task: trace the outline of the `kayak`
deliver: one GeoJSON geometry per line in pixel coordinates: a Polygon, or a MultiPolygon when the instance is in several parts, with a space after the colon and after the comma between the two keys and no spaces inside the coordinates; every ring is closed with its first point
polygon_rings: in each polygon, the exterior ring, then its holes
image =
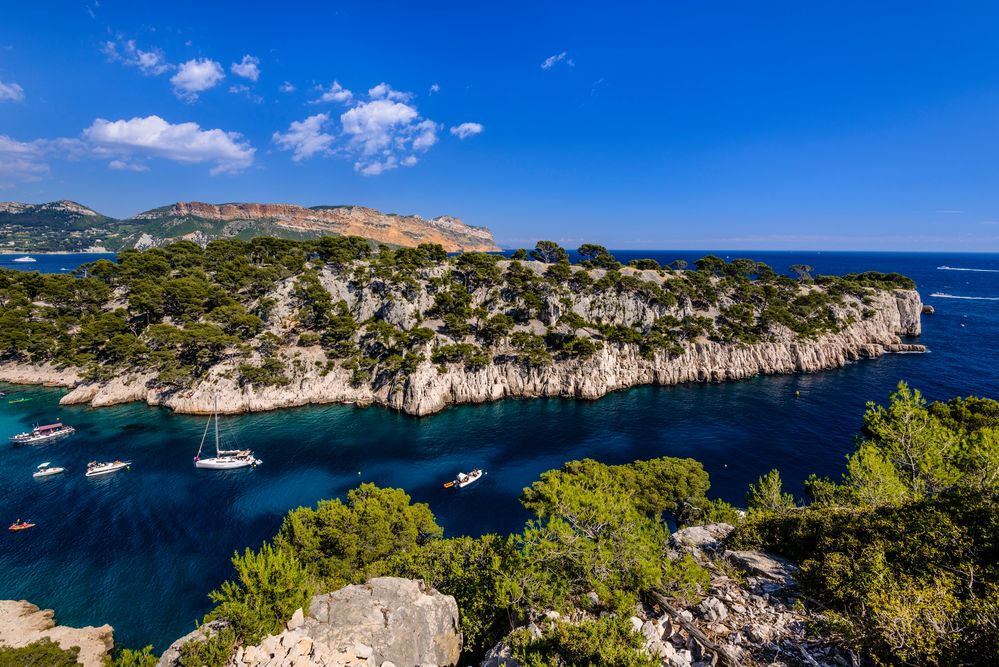
{"type": "Polygon", "coordinates": [[[22,522],[16,522],[8,527],[10,531],[18,531],[25,530],[30,528],[35,527],[36,524],[32,523],[22,522]]]}

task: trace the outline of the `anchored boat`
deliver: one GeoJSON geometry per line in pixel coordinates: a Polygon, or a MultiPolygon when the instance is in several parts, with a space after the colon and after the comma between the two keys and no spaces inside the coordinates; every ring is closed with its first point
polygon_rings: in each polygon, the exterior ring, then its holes
{"type": "Polygon", "coordinates": [[[60,467],[52,467],[49,461],[37,466],[37,471],[33,473],[33,477],[38,478],[59,474],[64,472],[66,468],[60,467]]]}
{"type": "Polygon", "coordinates": [[[462,472],[458,473],[455,480],[444,484],[444,488],[450,488],[454,487],[463,488],[479,480],[486,473],[482,470],[477,468],[466,474],[462,472]]]}
{"type": "Polygon", "coordinates": [[[59,423],[56,423],[43,426],[35,426],[32,431],[16,434],[8,439],[15,444],[43,444],[64,438],[75,433],[75,428],[59,423]]]}
{"type": "Polygon", "coordinates": [[[112,462],[103,462],[99,463],[95,461],[88,463],[85,475],[87,477],[93,477],[113,473],[123,469],[130,468],[130,462],[125,462],[116,460],[112,462]]]}
{"type": "Polygon", "coordinates": [[[198,451],[194,459],[195,467],[198,468],[220,470],[236,469],[246,467],[255,467],[263,462],[255,457],[252,451],[239,449],[227,450],[220,448],[220,439],[218,422],[217,401],[215,410],[209,419],[198,451]],[[215,456],[202,459],[201,454],[209,428],[214,421],[215,451],[215,456]]]}

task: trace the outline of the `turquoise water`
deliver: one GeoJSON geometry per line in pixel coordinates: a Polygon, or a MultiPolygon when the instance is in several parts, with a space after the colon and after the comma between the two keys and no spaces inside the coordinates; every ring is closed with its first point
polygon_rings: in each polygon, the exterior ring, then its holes
{"type": "Polygon", "coordinates": [[[206,420],[136,404],[102,409],[57,406],[62,389],[4,387],[33,401],[13,406],[0,401],[0,436],[60,418],[79,432],[65,441],[32,448],[0,444],[0,521],[29,518],[39,525],[30,531],[0,534],[0,598],[23,598],[56,610],[60,622],[71,624],[113,624],[119,644],[137,646],[152,643],[159,649],[189,630],[210,605],[206,594],[228,576],[231,553],[273,536],[288,509],[342,494],[362,480],[406,488],[416,500],[427,502],[450,534],[518,530],[527,516],[516,501],[521,490],[544,471],[585,455],[612,463],[663,455],[695,457],[706,464],[716,495],[741,504],[747,484],[776,466],[796,494],[808,473],[839,475],[868,399],[884,400],[899,379],[906,379],[935,399],[970,393],[996,396],[999,385],[999,302],[987,300],[999,296],[999,256],[746,253],[778,266],[804,260],[828,274],[867,269],[896,270],[916,277],[926,302],[938,307],[937,315],[923,318],[928,355],[893,355],[820,374],[757,378],[729,384],[638,388],[613,394],[598,401],[518,400],[453,408],[429,418],[416,419],[381,409],[334,405],[222,418],[223,430],[265,461],[258,469],[223,472],[196,470],[192,463],[206,420]],[[94,480],[82,476],[87,460],[133,460],[133,470],[94,480]],[[441,489],[441,483],[474,466],[490,472],[483,480],[461,491],[441,489]],[[30,473],[43,460],[69,469],[64,475],[36,481],[30,473]],[[967,272],[937,269],[942,265],[990,270],[967,272]],[[933,291],[971,298],[928,297],[933,291]]]}

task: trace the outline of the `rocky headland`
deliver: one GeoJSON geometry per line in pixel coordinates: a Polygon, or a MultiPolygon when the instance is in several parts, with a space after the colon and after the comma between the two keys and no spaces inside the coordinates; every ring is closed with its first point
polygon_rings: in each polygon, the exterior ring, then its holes
{"type": "MultiPolygon", "coordinates": [[[[222,299],[207,281],[205,296],[191,297],[191,278],[168,280],[162,288],[145,283],[162,323],[153,325],[135,290],[109,274],[110,291],[99,310],[121,314],[119,342],[134,359],[84,368],[56,359],[25,359],[21,354],[0,364],[0,380],[69,387],[61,403],[105,406],[140,400],[184,413],[238,413],[323,403],[377,404],[421,417],[451,405],[530,397],[595,399],[613,391],[641,385],[733,381],[758,375],[817,372],[889,353],[920,352],[925,348],[902,339],[920,335],[921,300],[916,290],[846,281],[803,285],[782,277],[772,284],[705,275],[699,271],[600,269],[503,260],[475,254],[423,262],[418,268],[387,265],[383,256],[338,264],[321,261],[263,284],[209,313],[202,303],[222,299]],[[206,340],[218,342],[186,361],[192,345],[207,345],[206,340]]],[[[35,312],[50,312],[51,304],[38,298],[35,312]]]]}

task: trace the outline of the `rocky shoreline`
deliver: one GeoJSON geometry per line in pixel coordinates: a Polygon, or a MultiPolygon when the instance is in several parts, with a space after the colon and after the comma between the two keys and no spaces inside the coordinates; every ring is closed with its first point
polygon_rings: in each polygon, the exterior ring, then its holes
{"type": "Polygon", "coordinates": [[[403,384],[352,386],[349,371],[339,368],[320,372],[318,363],[326,359],[318,346],[284,351],[301,363],[290,384],[283,387],[257,387],[236,382],[231,365],[220,364],[192,389],[172,392],[158,387],[152,374],[121,375],[105,382],[85,382],[76,370],[9,362],[0,365],[0,381],[66,387],[72,390],[59,401],[64,405],[83,404],[100,407],[138,401],[188,414],[209,414],[217,402],[219,413],[235,414],[309,405],[347,402],[362,405],[380,405],[416,416],[427,416],[455,404],[480,403],[508,398],[546,397],[595,399],[617,390],[648,384],[669,385],[691,382],[720,382],[765,375],[815,372],[841,367],[853,361],[875,358],[887,353],[924,352],[924,346],[902,342],[901,336],[919,336],[922,304],[918,294],[910,289],[878,294],[875,316],[850,324],[838,333],[825,335],[815,340],[759,343],[755,345],[696,342],[682,355],[674,357],[660,353],[650,358],[643,357],[634,346],[606,346],[587,361],[560,361],[537,369],[511,363],[497,363],[475,371],[453,363],[442,370],[436,364],[424,363],[403,384]]]}
{"type": "Polygon", "coordinates": [[[635,345],[606,345],[588,360],[558,361],[537,369],[514,363],[495,363],[474,371],[456,363],[441,367],[426,361],[402,383],[353,386],[348,369],[322,369],[325,356],[318,346],[283,350],[286,359],[297,367],[288,386],[266,387],[239,384],[232,364],[219,364],[193,388],[180,391],[161,389],[152,374],[121,375],[105,382],[85,382],[75,370],[16,363],[0,364],[0,381],[66,387],[71,389],[59,402],[64,405],[83,404],[100,407],[138,401],[187,414],[211,414],[216,403],[221,414],[238,414],[317,404],[346,403],[383,406],[416,416],[428,416],[454,404],[481,403],[508,398],[538,397],[596,399],[617,390],[644,385],[673,385],[691,382],[723,382],[756,376],[815,372],[842,367],[848,363],[892,353],[925,352],[923,345],[903,342],[901,336],[919,336],[922,305],[918,292],[900,289],[875,295],[874,316],[846,325],[841,331],[811,340],[792,340],[746,345],[706,341],[694,343],[680,357],[658,353],[649,358],[642,356],[635,345]]]}
{"type": "Polygon", "coordinates": [[[0,644],[17,648],[47,639],[57,644],[64,649],[79,647],[78,662],[86,667],[103,667],[105,658],[113,647],[113,629],[109,626],[74,628],[55,624],[53,610],[44,610],[24,600],[0,600],[0,644]]]}

